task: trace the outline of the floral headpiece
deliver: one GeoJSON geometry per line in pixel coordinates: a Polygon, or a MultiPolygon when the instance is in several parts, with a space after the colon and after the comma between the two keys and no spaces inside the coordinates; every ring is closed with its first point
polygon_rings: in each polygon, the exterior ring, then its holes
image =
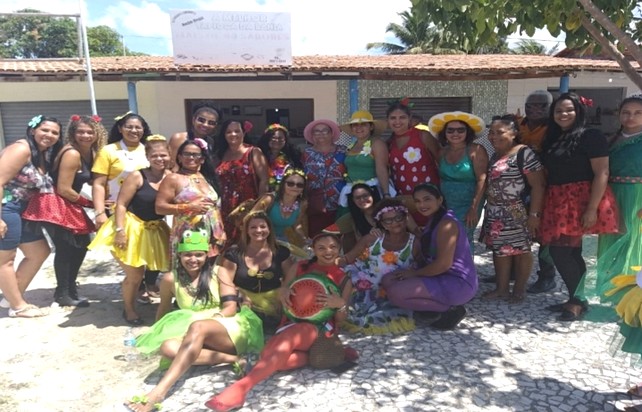
{"type": "Polygon", "coordinates": [[[195,138],[191,141],[195,144],[203,151],[207,151],[208,149],[208,145],[206,141],[200,138],[195,138]]]}
{"type": "Polygon", "coordinates": [[[413,108],[415,103],[411,103],[409,97],[404,97],[402,98],[390,100],[387,102],[388,106],[391,106],[399,104],[399,105],[404,106],[409,108],[413,108]]]}
{"type": "Polygon", "coordinates": [[[579,96],[579,102],[588,107],[592,107],[593,105],[593,100],[589,98],[587,98],[583,96],[579,96]]]}
{"type": "Polygon", "coordinates": [[[146,142],[157,141],[167,141],[166,137],[158,134],[153,134],[155,135],[151,135],[146,138],[146,142]]]}
{"type": "Polygon", "coordinates": [[[117,122],[124,118],[125,117],[134,113],[131,111],[129,111],[119,116],[117,116],[113,119],[117,122]]]}
{"type": "MultiPolygon", "coordinates": [[[[102,119],[100,116],[96,115],[91,115],[93,116],[89,116],[91,120],[95,122],[96,123],[98,123],[102,121],[102,119]]],[[[81,116],[77,114],[75,114],[70,117],[70,121],[72,122],[76,122],[81,120],[81,116]]]]}
{"type": "Polygon", "coordinates": [[[264,132],[265,133],[269,132],[267,131],[272,131],[281,130],[285,132],[286,133],[288,133],[288,129],[284,126],[280,124],[276,123],[274,123],[269,125],[268,125],[264,132]]]}
{"type": "Polygon", "coordinates": [[[378,213],[374,216],[375,220],[380,221],[381,216],[386,213],[391,212],[400,212],[404,214],[408,214],[408,210],[405,206],[401,205],[396,205],[398,206],[389,206],[385,207],[378,211],[378,213]]]}
{"type": "Polygon", "coordinates": [[[242,123],[242,128],[245,133],[250,133],[254,126],[253,123],[247,120],[242,123]]]}
{"type": "Polygon", "coordinates": [[[293,175],[297,175],[302,177],[306,180],[306,175],[304,171],[304,170],[293,167],[289,165],[288,165],[283,173],[283,175],[282,180],[283,180],[293,175]]]}
{"type": "Polygon", "coordinates": [[[34,116],[28,123],[28,126],[33,129],[37,127],[42,121],[44,117],[42,114],[34,116]]]}

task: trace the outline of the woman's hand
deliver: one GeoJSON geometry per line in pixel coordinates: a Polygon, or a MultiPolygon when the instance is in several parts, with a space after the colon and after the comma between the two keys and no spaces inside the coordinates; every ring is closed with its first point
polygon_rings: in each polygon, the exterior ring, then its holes
{"type": "Polygon", "coordinates": [[[584,229],[586,229],[590,228],[596,224],[597,220],[597,210],[593,209],[587,209],[584,213],[581,219],[581,222],[584,229]]]}
{"type": "Polygon", "coordinates": [[[384,237],[384,233],[385,234],[383,230],[378,228],[372,228],[370,232],[368,234],[372,239],[372,241],[376,240],[376,239],[384,237]]]}
{"type": "Polygon", "coordinates": [[[246,306],[251,308],[252,307],[252,303],[251,299],[246,295],[247,294],[241,293],[240,298],[241,296],[240,305],[241,306],[246,306]]]}
{"type": "Polygon", "coordinates": [[[467,227],[472,228],[476,227],[479,219],[479,216],[476,209],[471,206],[465,216],[465,223],[467,227]]]}
{"type": "Polygon", "coordinates": [[[341,308],[346,305],[346,304],[342,297],[337,293],[331,291],[328,294],[322,293],[317,294],[317,302],[323,304],[325,307],[337,309],[341,308]]]}
{"type": "Polygon", "coordinates": [[[386,275],[389,279],[397,281],[400,281],[412,278],[417,276],[416,272],[414,270],[406,269],[398,269],[392,272],[391,272],[386,275]]]}
{"type": "Polygon", "coordinates": [[[527,227],[530,234],[532,238],[538,237],[537,236],[539,232],[540,223],[541,219],[538,217],[531,215],[529,215],[527,222],[527,227]]]}
{"type": "Polygon", "coordinates": [[[291,307],[291,303],[290,296],[294,295],[295,293],[289,288],[285,286],[282,286],[279,290],[279,299],[283,307],[287,308],[291,307]]]}
{"type": "Polygon", "coordinates": [[[0,219],[0,238],[4,238],[7,232],[8,228],[4,220],[0,219]]]}
{"type": "Polygon", "coordinates": [[[190,210],[195,213],[198,214],[203,214],[209,211],[214,205],[214,203],[211,199],[207,198],[201,198],[191,203],[190,204],[190,210]]]}
{"type": "Polygon", "coordinates": [[[120,231],[116,233],[114,240],[114,245],[120,249],[126,249],[127,245],[127,238],[124,232],[125,231],[120,231]]]}

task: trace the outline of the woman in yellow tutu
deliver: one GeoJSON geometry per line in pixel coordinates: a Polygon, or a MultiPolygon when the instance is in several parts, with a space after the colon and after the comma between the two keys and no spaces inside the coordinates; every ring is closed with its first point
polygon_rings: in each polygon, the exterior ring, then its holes
{"type": "Polygon", "coordinates": [[[124,306],[123,316],[126,322],[132,325],[140,325],[144,323],[136,311],[135,304],[138,287],[142,280],[146,268],[150,270],[165,271],[169,269],[169,229],[162,215],[157,214],[154,209],[155,201],[160,184],[169,173],[168,169],[170,160],[169,148],[165,137],[158,135],[148,136],[145,146],[146,156],[150,163],[150,168],[130,173],[123,183],[117,199],[115,213],[99,230],[94,240],[89,246],[90,250],[110,250],[126,274],[122,284],[122,291],[124,306]]]}

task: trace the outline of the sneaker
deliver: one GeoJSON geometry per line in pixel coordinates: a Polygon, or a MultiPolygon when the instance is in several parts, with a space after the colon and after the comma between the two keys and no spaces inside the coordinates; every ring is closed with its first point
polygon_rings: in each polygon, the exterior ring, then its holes
{"type": "Polygon", "coordinates": [[[555,280],[552,278],[539,278],[535,283],[530,286],[527,290],[528,293],[535,294],[543,293],[551,290],[555,288],[556,286],[555,280]]]}
{"type": "Polygon", "coordinates": [[[152,303],[149,295],[144,289],[143,291],[139,291],[139,296],[138,294],[137,301],[138,303],[147,305],[152,303]]]}

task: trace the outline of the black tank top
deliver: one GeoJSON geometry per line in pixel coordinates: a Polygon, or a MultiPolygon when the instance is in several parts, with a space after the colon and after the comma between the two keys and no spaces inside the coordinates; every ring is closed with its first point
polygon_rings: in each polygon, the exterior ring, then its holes
{"type": "MultiPolygon", "coordinates": [[[[92,165],[88,164],[81,156],[81,169],[75,174],[74,179],[72,185],[72,189],[79,194],[84,184],[89,182],[91,179],[91,169],[92,165]]],[[[55,186],[58,182],[60,162],[59,162],[54,171],[52,169],[51,176],[55,186]]],[[[62,159],[65,153],[72,149],[71,146],[61,153],[59,158],[62,159]]]]}
{"type": "Polygon", "coordinates": [[[149,183],[144,170],[140,170],[143,180],[143,184],[136,192],[133,197],[128,208],[128,210],[144,221],[158,220],[164,218],[164,216],[155,213],[155,202],[158,192],[149,183]]]}

